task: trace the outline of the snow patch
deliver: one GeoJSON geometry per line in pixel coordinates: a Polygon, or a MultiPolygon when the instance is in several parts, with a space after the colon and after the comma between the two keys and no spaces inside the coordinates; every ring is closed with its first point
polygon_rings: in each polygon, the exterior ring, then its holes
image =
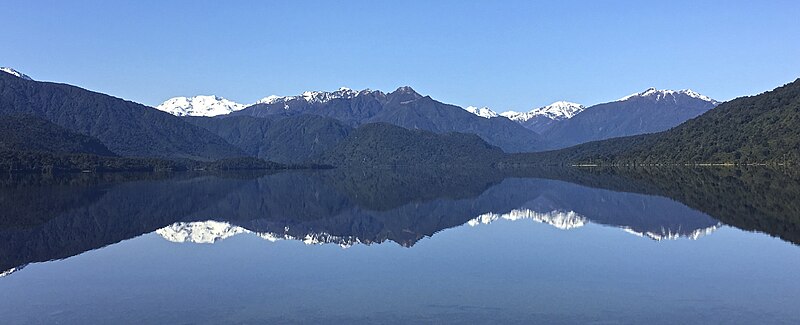
{"type": "Polygon", "coordinates": [[[705,228],[697,229],[687,233],[681,231],[681,229],[675,229],[663,228],[659,231],[655,231],[640,232],[627,227],[622,228],[624,231],[637,236],[649,238],[657,241],[666,240],[676,240],[681,238],[685,238],[695,240],[712,233],[722,226],[722,223],[705,228]]]}
{"type": "Polygon", "coordinates": [[[480,117],[487,118],[493,118],[499,116],[496,112],[487,107],[483,107],[479,108],[474,106],[469,106],[465,108],[465,110],[476,115],[480,117]]]}
{"type": "Polygon", "coordinates": [[[573,211],[554,211],[543,213],[538,212],[528,209],[515,209],[505,214],[487,213],[479,216],[467,222],[468,225],[475,226],[482,224],[488,224],[501,219],[513,221],[527,219],[553,226],[559,229],[566,230],[581,227],[587,223],[587,219],[573,211]]]}
{"type": "Polygon", "coordinates": [[[19,266],[15,267],[14,267],[2,272],[0,272],[0,278],[8,276],[24,268],[27,264],[19,266]]]}
{"type": "Polygon", "coordinates": [[[10,74],[23,79],[26,80],[33,80],[33,79],[26,75],[12,68],[8,67],[0,67],[0,71],[10,74]]]}

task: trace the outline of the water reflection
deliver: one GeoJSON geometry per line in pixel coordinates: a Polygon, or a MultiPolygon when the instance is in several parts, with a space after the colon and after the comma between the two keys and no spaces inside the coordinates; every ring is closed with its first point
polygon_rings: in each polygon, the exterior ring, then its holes
{"type": "MultiPolygon", "coordinates": [[[[245,218],[218,218],[210,220],[174,223],[155,232],[171,242],[213,243],[238,234],[253,234],[270,241],[283,240],[299,240],[309,244],[331,243],[346,247],[358,244],[380,243],[389,240],[410,248],[420,239],[445,229],[466,224],[474,226],[504,219],[513,221],[527,219],[564,229],[572,229],[591,223],[616,227],[636,235],[656,240],[686,238],[696,239],[715,230],[721,223],[707,215],[667,198],[591,188],[560,181],[528,178],[509,178],[491,186],[475,197],[460,199],[435,199],[414,201],[387,209],[366,209],[357,202],[335,208],[320,209],[328,214],[304,220],[288,217],[273,218],[271,214],[245,218]]],[[[235,215],[232,202],[254,205],[253,200],[265,200],[262,194],[288,191],[273,188],[273,184],[323,184],[309,180],[320,175],[296,174],[281,174],[259,180],[263,185],[236,193],[220,201],[222,208],[196,214],[199,219],[209,215],[235,215]],[[307,179],[278,182],[278,178],[298,176],[307,179]]],[[[320,199],[321,193],[334,194],[335,188],[322,188],[314,191],[316,202],[343,202],[339,200],[320,199]]],[[[305,210],[293,212],[288,207],[282,210],[284,215],[306,214],[305,210]]],[[[273,205],[268,203],[256,206],[273,205]]]]}
{"type": "Polygon", "coordinates": [[[172,242],[213,243],[240,234],[257,235],[266,240],[299,240],[309,244],[331,243],[347,247],[360,244],[368,245],[390,241],[408,247],[443,230],[463,225],[478,226],[500,219],[541,222],[562,229],[575,229],[590,223],[618,228],[636,235],[656,240],[685,238],[696,239],[726,224],[744,229],[762,231],[797,244],[798,228],[797,177],[770,170],[743,171],[737,170],[597,170],[555,169],[530,171],[477,171],[383,170],[291,172],[273,174],[169,175],[109,175],[101,177],[38,179],[34,177],[7,180],[0,189],[0,210],[4,212],[0,224],[0,264],[1,276],[8,275],[30,263],[61,259],[153,232],[172,242]]]}

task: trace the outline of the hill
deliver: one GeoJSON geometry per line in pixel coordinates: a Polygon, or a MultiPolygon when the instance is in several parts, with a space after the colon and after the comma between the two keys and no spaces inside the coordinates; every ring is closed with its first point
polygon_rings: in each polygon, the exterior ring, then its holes
{"type": "Polygon", "coordinates": [[[350,134],[353,128],[334,119],[316,115],[306,115],[293,116],[271,115],[264,118],[259,118],[248,116],[229,116],[213,118],[205,117],[189,117],[183,118],[188,122],[208,130],[244,151],[247,155],[282,163],[302,163],[318,159],[323,152],[332,148],[350,134]]]}
{"type": "Polygon", "coordinates": [[[420,130],[411,130],[386,123],[372,123],[360,127],[344,140],[331,150],[323,155],[320,163],[339,166],[488,166],[504,155],[502,150],[487,143],[477,135],[452,132],[442,134],[420,130]]]}

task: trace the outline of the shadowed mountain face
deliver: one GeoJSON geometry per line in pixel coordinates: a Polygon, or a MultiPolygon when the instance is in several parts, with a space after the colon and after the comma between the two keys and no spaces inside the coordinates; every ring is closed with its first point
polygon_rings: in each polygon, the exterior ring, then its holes
{"type": "Polygon", "coordinates": [[[324,117],[317,115],[302,115],[288,116],[275,114],[260,118],[248,116],[228,116],[215,118],[201,117],[187,117],[183,120],[217,134],[228,142],[243,150],[246,154],[260,158],[281,163],[300,163],[317,160],[321,157],[324,152],[331,149],[348,136],[354,130],[350,126],[331,118],[324,117]]]}
{"type": "Polygon", "coordinates": [[[387,166],[453,166],[457,167],[480,166],[487,166],[503,157],[504,153],[498,148],[489,144],[478,136],[473,134],[453,133],[446,133],[442,134],[420,130],[411,130],[401,127],[384,123],[371,123],[360,127],[350,134],[350,136],[324,154],[320,161],[325,164],[337,166],[359,166],[364,167],[387,166]]]}
{"type": "Polygon", "coordinates": [[[69,85],[28,80],[6,73],[0,73],[0,114],[9,115],[20,114],[31,115],[44,119],[70,131],[98,139],[113,152],[122,156],[174,158],[187,158],[205,160],[242,156],[242,152],[212,133],[184,122],[179,118],[150,107],[69,85]]]}
{"type": "Polygon", "coordinates": [[[695,238],[710,233],[723,223],[746,229],[765,232],[795,243],[800,242],[797,201],[798,188],[787,183],[795,179],[770,170],[743,171],[695,170],[649,172],[645,171],[605,171],[566,169],[530,170],[523,173],[491,169],[471,170],[393,170],[367,169],[266,174],[185,175],[167,178],[155,176],[102,179],[39,179],[32,177],[7,180],[0,188],[0,208],[5,211],[0,222],[0,269],[6,270],[32,263],[68,257],[157,230],[166,239],[177,242],[214,242],[237,234],[252,233],[269,240],[301,240],[307,243],[333,243],[345,246],[393,241],[407,247],[442,230],[466,224],[476,226],[500,219],[541,222],[563,229],[572,229],[591,223],[617,227],[638,235],[654,239],[695,238]]]}
{"type": "Polygon", "coordinates": [[[379,91],[366,91],[346,93],[341,92],[313,94],[308,98],[301,96],[283,98],[279,100],[257,104],[231,114],[235,116],[244,115],[258,117],[267,117],[275,115],[301,115],[306,114],[319,115],[332,118],[354,127],[370,123],[383,122],[411,129],[420,129],[439,133],[456,132],[476,134],[489,143],[499,147],[507,152],[522,152],[539,150],[545,147],[539,135],[514,122],[504,118],[496,118],[488,119],[479,117],[457,106],[441,103],[427,96],[422,96],[409,87],[402,87],[387,95],[379,91]]]}
{"type": "Polygon", "coordinates": [[[67,153],[90,154],[105,156],[116,156],[110,150],[97,139],[72,132],[43,119],[28,115],[8,115],[0,117],[0,151],[21,151],[48,152],[60,154],[67,153]]]}

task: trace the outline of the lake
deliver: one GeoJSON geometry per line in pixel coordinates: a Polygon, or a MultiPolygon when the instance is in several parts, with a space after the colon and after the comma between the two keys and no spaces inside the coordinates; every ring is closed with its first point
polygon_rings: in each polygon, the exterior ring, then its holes
{"type": "Polygon", "coordinates": [[[800,323],[800,201],[800,176],[794,171],[751,168],[617,169],[558,168],[535,170],[334,170],[267,173],[170,174],[120,174],[63,176],[7,175],[0,183],[0,314],[5,324],[94,323],[122,324],[315,323],[694,323],[800,323]]]}

